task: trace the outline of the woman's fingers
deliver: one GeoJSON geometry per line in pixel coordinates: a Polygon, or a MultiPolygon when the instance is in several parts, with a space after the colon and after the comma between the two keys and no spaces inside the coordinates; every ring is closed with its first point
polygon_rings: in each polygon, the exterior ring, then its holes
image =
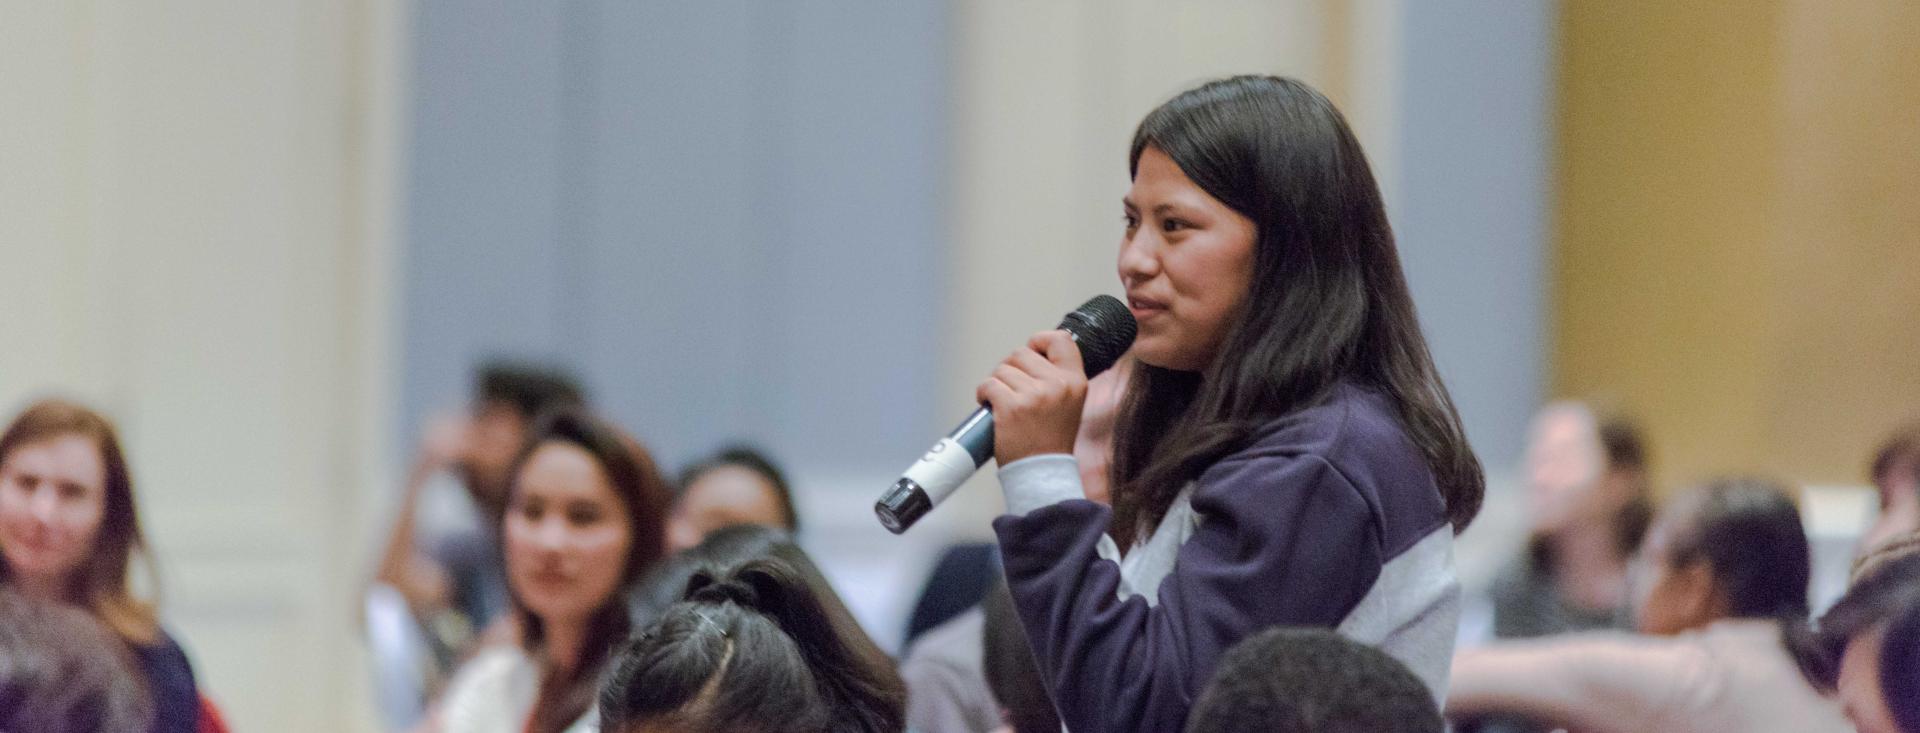
{"type": "Polygon", "coordinates": [[[1038,333],[1029,340],[1029,348],[1045,357],[1054,366],[1074,374],[1084,376],[1084,365],[1078,345],[1067,331],[1057,329],[1038,333]]]}

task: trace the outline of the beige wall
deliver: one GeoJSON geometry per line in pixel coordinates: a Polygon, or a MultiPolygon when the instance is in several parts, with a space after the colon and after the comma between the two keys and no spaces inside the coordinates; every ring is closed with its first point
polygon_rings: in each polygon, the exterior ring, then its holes
{"type": "Polygon", "coordinates": [[[1867,453],[1887,428],[1920,407],[1920,227],[1920,105],[1920,7],[1896,0],[1837,3],[1781,0],[1758,3],[1571,2],[1563,6],[1554,381],[1559,394],[1610,398],[1644,420],[1656,449],[1659,479],[1671,486],[1727,471],[1762,471],[1808,483],[1860,483],[1867,453]]]}
{"type": "Polygon", "coordinates": [[[353,600],[365,567],[367,498],[385,478],[392,323],[390,312],[402,8],[396,3],[305,0],[153,3],[97,2],[6,2],[0,12],[0,202],[0,267],[10,282],[0,297],[0,402],[9,412],[35,396],[63,392],[96,404],[117,419],[133,459],[142,518],[161,565],[164,619],[191,654],[205,692],[224,708],[236,730],[354,730],[369,724],[353,600]]]}

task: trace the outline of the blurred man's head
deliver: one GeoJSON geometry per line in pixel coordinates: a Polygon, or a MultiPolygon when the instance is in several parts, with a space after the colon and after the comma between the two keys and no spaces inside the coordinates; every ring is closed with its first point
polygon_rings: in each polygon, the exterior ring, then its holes
{"type": "Polygon", "coordinates": [[[790,489],[783,474],[773,462],[755,449],[741,446],[726,449],[685,469],[681,478],[681,491],[669,515],[667,536],[669,553],[675,553],[697,545],[711,532],[724,527],[742,524],[761,525],[785,530],[790,534],[798,531],[798,520],[790,489]]]}
{"type": "Polygon", "coordinates": [[[497,504],[504,495],[512,463],[524,447],[529,432],[539,416],[558,409],[579,407],[584,404],[583,391],[572,377],[555,368],[510,362],[490,362],[480,367],[475,386],[472,424],[459,463],[470,488],[483,503],[497,504]]]}
{"type": "Polygon", "coordinates": [[[1878,494],[1880,514],[1862,537],[1861,552],[1866,553],[1891,537],[1920,530],[1920,420],[1902,427],[1887,438],[1876,453],[1868,471],[1878,494]]]}
{"type": "Polygon", "coordinates": [[[1188,722],[1187,733],[1439,733],[1444,726],[1437,705],[1426,687],[1407,667],[1378,649],[1360,644],[1323,629],[1275,628],[1244,640],[1224,654],[1213,677],[1199,697],[1188,722]]]}
{"type": "Polygon", "coordinates": [[[1810,550],[1799,513],[1784,485],[1758,478],[1720,479],[1678,497],[1666,504],[1649,533],[1639,559],[1635,615],[1641,632],[1671,635],[1726,618],[1802,618],[1808,613],[1807,590],[1810,574],[1810,550]]]}

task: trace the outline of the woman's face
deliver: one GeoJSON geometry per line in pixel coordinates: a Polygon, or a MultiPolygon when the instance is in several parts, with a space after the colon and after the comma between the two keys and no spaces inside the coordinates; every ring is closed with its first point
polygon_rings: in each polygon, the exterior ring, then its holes
{"type": "Polygon", "coordinates": [[[1535,532],[1553,532],[1577,520],[1604,513],[1595,503],[1595,490],[1601,481],[1605,466],[1603,451],[1591,415],[1581,408],[1562,405],[1547,408],[1536,418],[1526,456],[1529,493],[1527,498],[1535,532]]]}
{"type": "Polygon", "coordinates": [[[1637,630],[1646,634],[1671,635],[1702,626],[1717,619],[1716,590],[1710,564],[1703,559],[1694,559],[1683,563],[1677,562],[1673,552],[1679,535],[1692,521],[1691,517],[1698,508],[1683,500],[1669,506],[1650,528],[1632,568],[1632,604],[1637,630]]]}
{"type": "Polygon", "coordinates": [[[633,532],[623,500],[617,495],[599,462],[589,452],[572,443],[548,442],[537,448],[520,471],[504,522],[505,551],[509,581],[518,597],[547,623],[584,621],[609,601],[621,584],[633,532]]]}
{"type": "Polygon", "coordinates": [[[1124,200],[1126,231],[1118,257],[1118,273],[1139,328],[1131,353],[1144,363],[1163,368],[1187,371],[1203,371],[1215,358],[1230,323],[1246,298],[1252,276],[1256,228],[1253,221],[1223,204],[1191,181],[1172,159],[1154,147],[1147,147],[1140,157],[1132,186],[1124,200]]]}
{"type": "Polygon", "coordinates": [[[1880,675],[1880,655],[1887,627],[1883,625],[1853,639],[1847,646],[1842,657],[1837,683],[1837,695],[1847,716],[1861,733],[1900,733],[1881,688],[1880,675]]]}
{"type": "Polygon", "coordinates": [[[767,478],[755,471],[741,466],[723,465],[701,473],[685,490],[670,514],[667,525],[668,552],[675,554],[698,545],[711,532],[729,526],[748,524],[787,529],[788,521],[776,488],[767,478]]]}
{"type": "Polygon", "coordinates": [[[66,587],[90,553],[103,520],[105,500],[105,465],[96,444],[83,435],[66,435],[23,444],[11,451],[0,465],[0,548],[11,571],[31,586],[66,587]]]}

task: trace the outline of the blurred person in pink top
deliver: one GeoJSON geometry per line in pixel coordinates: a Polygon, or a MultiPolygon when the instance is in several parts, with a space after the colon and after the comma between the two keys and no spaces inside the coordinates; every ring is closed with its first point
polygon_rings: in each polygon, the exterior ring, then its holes
{"type": "Polygon", "coordinates": [[[1453,688],[1445,706],[1450,719],[1466,722],[1483,715],[1517,715],[1584,733],[1659,731],[1666,733],[1836,733],[1852,730],[1836,703],[1815,690],[1788,649],[1786,634],[1804,624],[1808,611],[1809,548],[1799,514],[1785,490],[1773,483],[1749,479],[1716,480],[1671,502],[1657,518],[1637,559],[1633,576],[1635,621],[1641,634],[1601,631],[1533,641],[1506,642],[1457,654],[1452,670],[1453,688]]]}

